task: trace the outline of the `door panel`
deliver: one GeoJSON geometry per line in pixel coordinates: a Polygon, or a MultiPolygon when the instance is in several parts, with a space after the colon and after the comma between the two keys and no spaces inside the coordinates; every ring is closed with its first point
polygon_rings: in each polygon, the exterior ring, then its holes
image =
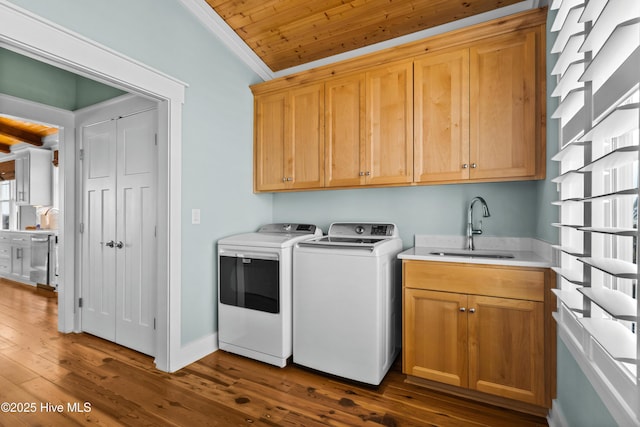
{"type": "Polygon", "coordinates": [[[414,127],[415,149],[415,182],[449,181],[469,179],[469,56],[468,49],[461,49],[451,52],[427,55],[415,62],[414,106],[415,110],[414,127]]]}
{"type": "Polygon", "coordinates": [[[470,49],[470,94],[471,98],[470,139],[470,160],[478,166],[470,171],[471,179],[480,179],[535,176],[536,167],[536,132],[534,128],[536,124],[536,34],[532,32],[519,32],[491,39],[470,49]]]}
{"type": "Polygon", "coordinates": [[[469,296],[469,306],[476,311],[469,314],[469,388],[500,396],[540,405],[544,404],[544,304],[539,302],[479,296],[469,296]]]}
{"type": "Polygon", "coordinates": [[[326,100],[326,112],[325,142],[326,146],[325,163],[325,169],[327,173],[326,186],[330,187],[347,186],[357,186],[364,183],[364,177],[360,175],[364,166],[364,148],[365,144],[363,132],[364,126],[364,74],[359,74],[352,76],[328,81],[325,88],[326,100]]]}
{"type": "Polygon", "coordinates": [[[105,244],[115,238],[115,143],[116,133],[115,124],[109,121],[83,128],[83,146],[84,154],[83,181],[84,185],[83,210],[83,221],[85,228],[82,238],[83,249],[81,283],[83,304],[82,309],[82,330],[112,341],[115,340],[115,324],[113,320],[115,313],[115,251],[105,244]]]}
{"type": "Polygon", "coordinates": [[[369,143],[365,165],[365,172],[367,176],[367,183],[372,185],[383,184],[410,183],[413,179],[413,62],[403,62],[398,64],[389,65],[366,73],[366,138],[369,143]]]}
{"type": "Polygon", "coordinates": [[[293,164],[285,165],[285,175],[293,178],[292,188],[321,188],[324,184],[324,84],[315,84],[293,90],[290,95],[291,113],[291,138],[288,142],[287,153],[292,159],[293,164]]]}
{"type": "Polygon", "coordinates": [[[285,188],[285,163],[286,141],[289,137],[287,133],[286,123],[287,109],[287,93],[278,93],[255,97],[256,116],[255,121],[255,164],[254,181],[255,189],[261,191],[268,191],[281,189],[285,188]]]}
{"type": "Polygon", "coordinates": [[[153,354],[154,342],[155,291],[156,249],[154,232],[156,223],[155,170],[155,132],[156,126],[155,111],[147,111],[118,120],[117,157],[117,213],[116,218],[118,243],[122,242],[122,247],[116,246],[117,266],[116,295],[118,296],[116,322],[116,342],[147,354],[153,354]]]}
{"type": "Polygon", "coordinates": [[[404,293],[404,357],[403,370],[406,374],[461,387],[466,387],[468,383],[467,366],[467,316],[465,311],[467,302],[467,295],[444,292],[438,292],[405,288],[404,293]]]}

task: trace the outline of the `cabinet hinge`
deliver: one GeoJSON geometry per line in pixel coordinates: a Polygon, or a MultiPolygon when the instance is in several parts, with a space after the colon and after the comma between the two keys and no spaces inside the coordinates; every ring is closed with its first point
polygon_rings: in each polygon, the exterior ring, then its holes
{"type": "Polygon", "coordinates": [[[157,226],[154,226],[154,237],[157,237],[157,226]]]}
{"type": "Polygon", "coordinates": [[[154,318],[153,321],[153,329],[156,330],[156,318],[154,318]]]}
{"type": "Polygon", "coordinates": [[[84,160],[84,149],[80,149],[79,152],[79,160],[84,160]]]}
{"type": "Polygon", "coordinates": [[[84,223],[80,223],[79,226],[79,233],[82,233],[80,234],[84,233],[84,223]]]}
{"type": "Polygon", "coordinates": [[[79,298],[78,303],[78,307],[81,308],[83,307],[83,298],[79,298]]]}
{"type": "Polygon", "coordinates": [[[155,146],[159,145],[158,144],[158,134],[155,134],[154,137],[155,142],[155,146]]]}

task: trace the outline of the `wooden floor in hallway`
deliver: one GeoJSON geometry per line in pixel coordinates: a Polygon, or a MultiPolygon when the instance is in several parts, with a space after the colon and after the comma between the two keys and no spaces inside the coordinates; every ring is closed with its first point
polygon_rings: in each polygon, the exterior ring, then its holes
{"type": "Polygon", "coordinates": [[[545,419],[448,396],[405,383],[398,362],[379,387],[368,387],[311,372],[291,364],[282,369],[220,351],[206,357],[172,374],[155,370],[152,358],[87,334],[62,334],[57,331],[57,300],[41,293],[34,288],[0,279],[0,426],[67,426],[88,424],[98,426],[332,426],[547,426],[545,419]]]}

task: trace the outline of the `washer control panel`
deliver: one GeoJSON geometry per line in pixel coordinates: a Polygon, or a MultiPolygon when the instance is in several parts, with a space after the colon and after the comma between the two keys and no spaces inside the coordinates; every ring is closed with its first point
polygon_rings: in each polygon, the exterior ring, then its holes
{"type": "Polygon", "coordinates": [[[391,223],[332,223],[329,229],[328,235],[334,237],[364,237],[368,236],[383,237],[394,237],[398,236],[397,227],[391,223]]]}

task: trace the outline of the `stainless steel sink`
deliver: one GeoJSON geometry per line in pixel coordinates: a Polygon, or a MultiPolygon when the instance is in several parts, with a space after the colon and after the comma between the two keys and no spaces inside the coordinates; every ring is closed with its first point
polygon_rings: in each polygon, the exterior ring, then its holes
{"type": "Polygon", "coordinates": [[[466,257],[477,258],[507,259],[515,258],[513,257],[515,256],[509,253],[493,252],[478,250],[448,250],[444,251],[434,251],[430,253],[431,255],[446,256],[466,257]]]}

